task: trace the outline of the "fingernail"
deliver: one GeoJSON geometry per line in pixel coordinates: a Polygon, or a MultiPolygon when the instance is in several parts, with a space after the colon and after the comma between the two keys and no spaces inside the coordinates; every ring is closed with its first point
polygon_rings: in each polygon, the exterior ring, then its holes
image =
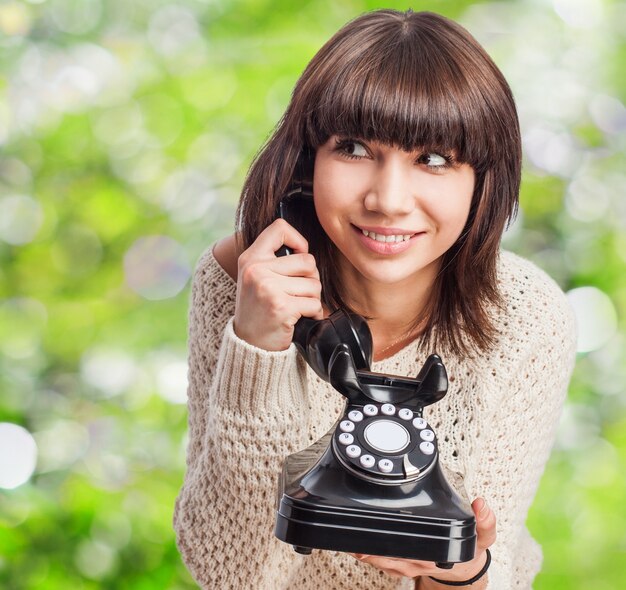
{"type": "Polygon", "coordinates": [[[481,513],[486,505],[484,499],[480,498],[476,501],[476,505],[477,513],[481,513]]]}
{"type": "Polygon", "coordinates": [[[488,515],[489,509],[487,505],[486,502],[483,501],[483,505],[479,511],[479,514],[481,518],[483,518],[488,515]]]}

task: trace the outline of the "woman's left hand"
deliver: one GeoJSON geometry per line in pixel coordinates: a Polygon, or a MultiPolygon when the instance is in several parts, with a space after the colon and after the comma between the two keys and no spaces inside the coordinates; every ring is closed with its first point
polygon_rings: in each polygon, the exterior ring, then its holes
{"type": "Polygon", "coordinates": [[[413,578],[421,576],[432,576],[443,580],[454,581],[462,581],[470,579],[478,573],[485,564],[486,556],[486,549],[494,543],[496,538],[496,517],[483,498],[478,498],[471,504],[475,515],[477,538],[475,556],[471,561],[456,564],[449,570],[438,568],[433,562],[358,554],[351,554],[358,560],[373,566],[392,576],[413,578]]]}

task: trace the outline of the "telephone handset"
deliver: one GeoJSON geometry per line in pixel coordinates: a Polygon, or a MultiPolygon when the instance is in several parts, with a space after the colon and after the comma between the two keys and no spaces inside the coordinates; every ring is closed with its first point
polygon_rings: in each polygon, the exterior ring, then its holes
{"type": "MultiPolygon", "coordinates": [[[[438,445],[435,433],[423,416],[423,408],[442,399],[448,390],[447,374],[441,358],[430,354],[416,378],[371,372],[372,338],[366,320],[359,315],[339,309],[323,320],[300,318],[294,330],[294,343],[311,368],[347,399],[341,417],[326,435],[308,448],[287,457],[279,480],[275,534],[279,539],[292,545],[297,552],[309,555],[313,548],[433,561],[441,568],[450,568],[456,563],[473,559],[476,544],[475,519],[468,501],[460,498],[447,481],[438,462],[438,445]]],[[[287,193],[276,213],[290,222],[289,211],[296,203],[301,213],[312,203],[312,186],[300,185],[287,193]]],[[[283,246],[276,255],[289,255],[289,250],[283,246]]]]}

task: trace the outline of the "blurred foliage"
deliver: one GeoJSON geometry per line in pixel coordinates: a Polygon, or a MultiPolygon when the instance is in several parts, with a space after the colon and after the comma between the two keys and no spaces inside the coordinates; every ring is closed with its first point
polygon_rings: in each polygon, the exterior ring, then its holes
{"type": "MultiPolygon", "coordinates": [[[[173,504],[183,478],[186,417],[184,402],[186,319],[190,270],[202,251],[234,227],[234,209],[247,166],[283,111],[296,78],[317,49],[348,19],[381,5],[370,0],[288,2],[284,0],[4,0],[0,8],[0,421],[25,427],[38,445],[35,474],[0,490],[0,586],[9,589],[179,589],[195,587],[178,558],[171,523],[173,504]]],[[[626,4],[607,0],[537,0],[481,3],[436,0],[412,3],[388,2],[385,7],[435,10],[459,20],[482,42],[509,79],[520,107],[526,158],[520,217],[505,236],[505,246],[537,262],[569,293],[582,324],[580,355],[556,446],[529,518],[531,531],[544,547],[544,567],[534,586],[539,589],[621,588],[626,578],[626,511],[625,326],[626,304],[625,257],[626,4]]],[[[26,448],[0,435],[0,453],[16,455],[20,470],[27,464],[26,448]]]]}

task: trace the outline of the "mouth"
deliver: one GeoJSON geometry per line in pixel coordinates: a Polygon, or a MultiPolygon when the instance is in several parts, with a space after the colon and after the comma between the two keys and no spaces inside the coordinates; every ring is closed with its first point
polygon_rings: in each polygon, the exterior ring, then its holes
{"type": "Polygon", "coordinates": [[[396,243],[410,240],[410,238],[416,233],[400,234],[383,234],[374,232],[359,228],[364,236],[381,243],[396,243]]]}
{"type": "Polygon", "coordinates": [[[425,232],[421,231],[416,232],[402,228],[373,228],[367,229],[352,225],[353,229],[358,236],[361,243],[367,250],[378,255],[391,255],[400,254],[412,247],[425,232]]]}

